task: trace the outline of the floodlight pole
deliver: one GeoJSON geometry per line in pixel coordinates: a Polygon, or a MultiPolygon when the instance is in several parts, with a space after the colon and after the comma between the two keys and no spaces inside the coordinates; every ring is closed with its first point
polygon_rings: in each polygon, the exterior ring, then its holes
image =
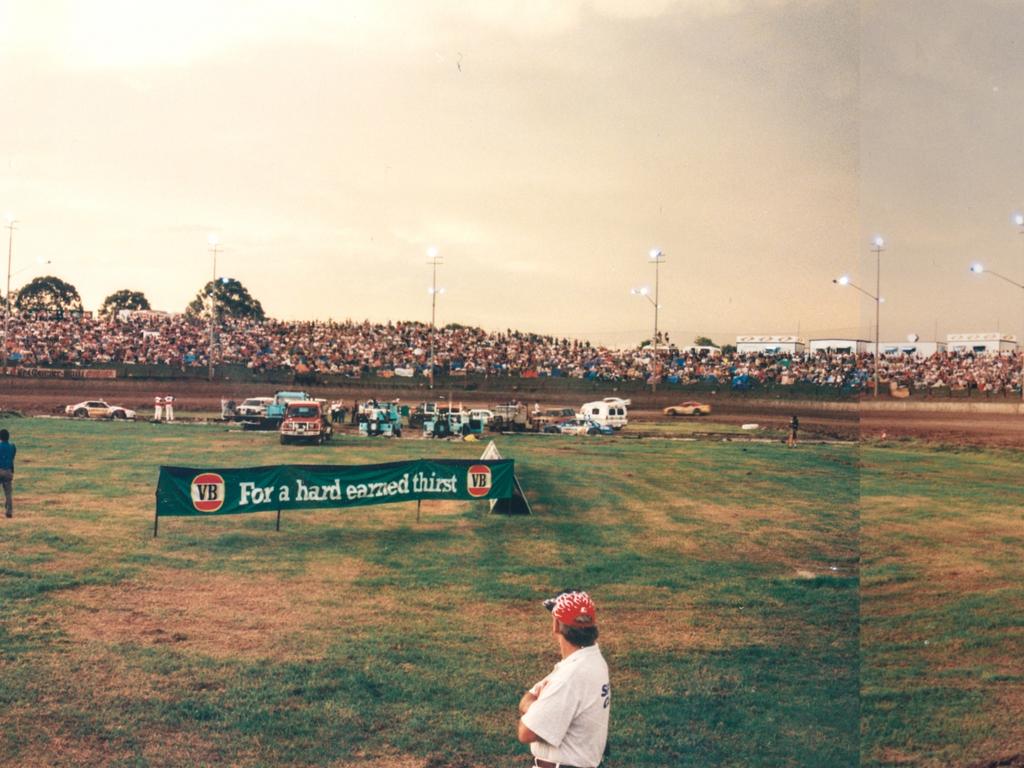
{"type": "Polygon", "coordinates": [[[876,398],[878,390],[878,360],[879,344],[878,321],[878,307],[881,301],[880,296],[873,294],[852,282],[845,275],[840,279],[832,279],[833,283],[841,286],[853,288],[874,301],[876,304],[876,321],[875,344],[875,360],[874,365],[875,371],[874,388],[876,398]]]}
{"type": "MultiPolygon", "coordinates": [[[[1020,372],[1021,376],[1020,386],[1021,390],[1021,400],[1024,404],[1024,330],[1022,330],[1022,335],[1018,341],[1018,353],[1021,357],[1021,368],[1020,372]]],[[[1022,243],[1024,243],[1024,214],[1017,213],[1015,217],[1015,222],[1018,227],[1018,234],[1022,236],[1022,243]]]]}
{"type": "Polygon", "coordinates": [[[656,276],[655,285],[654,312],[654,369],[652,379],[652,393],[656,392],[656,387],[660,372],[660,358],[658,348],[658,337],[659,301],[659,270],[660,264],[664,262],[664,254],[660,249],[654,249],[650,254],[650,259],[655,265],[656,276]]]}
{"type": "Polygon", "coordinates": [[[213,381],[215,368],[214,358],[215,334],[215,317],[217,305],[216,293],[217,275],[217,256],[221,249],[218,239],[211,238],[209,250],[212,255],[213,271],[210,296],[209,337],[209,347],[208,352],[209,364],[208,377],[209,381],[213,381]]]}
{"type": "Polygon", "coordinates": [[[443,256],[440,256],[436,248],[432,247],[427,250],[428,258],[427,263],[432,266],[432,285],[430,290],[431,296],[431,323],[429,339],[429,386],[430,390],[434,390],[434,341],[436,313],[436,298],[438,291],[436,284],[437,265],[443,264],[443,256]]]}
{"type": "Polygon", "coordinates": [[[8,349],[9,329],[9,325],[11,310],[11,277],[12,255],[13,232],[17,221],[12,217],[8,215],[6,227],[9,231],[9,235],[7,268],[5,304],[4,332],[2,352],[3,354],[3,372],[5,376],[8,371],[8,365],[9,353],[8,349]]]}
{"type": "Polygon", "coordinates": [[[875,344],[874,369],[874,398],[878,397],[879,389],[880,343],[880,255],[884,248],[884,242],[881,237],[876,237],[873,242],[871,250],[876,254],[876,292],[874,297],[876,305],[875,344]]]}
{"type": "MultiPolygon", "coordinates": [[[[992,275],[1018,288],[1024,290],[1024,284],[1018,282],[1006,276],[987,268],[984,268],[980,265],[973,265],[971,271],[977,274],[983,273],[992,275]]],[[[1022,360],[1021,365],[1021,378],[1022,400],[1024,402],[1024,351],[1021,350],[1021,344],[1018,342],[1018,352],[1021,356],[1022,360]]]]}

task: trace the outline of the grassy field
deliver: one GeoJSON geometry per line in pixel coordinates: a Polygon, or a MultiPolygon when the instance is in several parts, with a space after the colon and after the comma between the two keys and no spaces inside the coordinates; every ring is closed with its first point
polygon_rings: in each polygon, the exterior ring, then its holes
{"type": "Polygon", "coordinates": [[[1024,765],[1024,482],[1024,453],[1005,451],[932,447],[882,443],[864,447],[861,476],[862,608],[862,764],[866,766],[912,766],[933,767],[1011,764],[997,761],[1019,756],[1013,766],[1024,765]]]}
{"type": "MultiPolygon", "coordinates": [[[[777,443],[549,437],[498,438],[501,452],[514,459],[536,515],[512,518],[488,515],[482,504],[426,503],[418,523],[414,504],[285,514],[278,534],[271,514],[161,521],[160,538],[151,538],[157,465],[238,466],[285,463],[370,463],[416,457],[477,457],[483,444],[342,439],[322,448],[280,448],[273,435],[235,432],[218,426],[130,424],[24,419],[7,421],[19,448],[16,518],[0,524],[0,764],[26,766],[126,766],[229,765],[523,766],[525,751],[514,739],[515,706],[522,692],[558,660],[541,599],[564,586],[586,586],[599,604],[604,652],[613,672],[611,766],[854,766],[859,756],[859,455],[851,445],[803,446],[794,452],[777,443]]],[[[884,718],[885,656],[865,651],[872,673],[867,724],[884,718]]],[[[918,576],[878,558],[871,563],[897,587],[918,576]]]]}

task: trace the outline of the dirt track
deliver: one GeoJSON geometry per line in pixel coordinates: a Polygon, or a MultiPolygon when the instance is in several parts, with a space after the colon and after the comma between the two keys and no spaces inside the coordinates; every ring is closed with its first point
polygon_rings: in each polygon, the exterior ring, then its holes
{"type": "MultiPolygon", "coordinates": [[[[786,404],[721,396],[711,399],[715,412],[706,421],[736,425],[755,421],[765,428],[785,429],[793,412],[800,417],[802,435],[846,439],[896,439],[907,437],[953,443],[1014,447],[1024,447],[1024,415],[949,411],[877,411],[866,401],[860,410],[850,405],[801,400],[786,404]]],[[[30,415],[63,413],[63,406],[89,398],[101,398],[137,410],[142,418],[150,416],[154,395],[174,394],[178,413],[219,413],[221,397],[239,401],[245,397],[273,393],[274,385],[241,385],[233,382],[126,380],[95,381],[0,378],[0,409],[20,411],[30,415]]],[[[660,409],[679,400],[678,393],[632,395],[631,421],[641,423],[666,420],[660,409]]],[[[348,402],[383,394],[374,390],[357,387],[309,387],[311,394],[330,399],[342,398],[348,402]]],[[[518,395],[511,390],[505,393],[455,393],[454,398],[468,406],[488,407],[518,395]]],[[[402,399],[412,403],[426,398],[426,389],[410,389],[402,399]]],[[[563,395],[558,401],[541,401],[542,406],[579,405],[563,395]]]]}

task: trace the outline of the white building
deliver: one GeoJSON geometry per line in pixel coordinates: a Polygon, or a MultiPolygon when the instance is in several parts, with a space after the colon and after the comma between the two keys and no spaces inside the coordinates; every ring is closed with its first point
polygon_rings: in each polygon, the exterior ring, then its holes
{"type": "Polygon", "coordinates": [[[778,354],[782,353],[793,354],[801,354],[804,350],[804,342],[794,335],[739,335],[737,339],[737,352],[741,354],[748,353],[761,353],[778,354]]]}
{"type": "Polygon", "coordinates": [[[861,354],[871,352],[874,350],[873,342],[860,339],[839,339],[830,338],[826,339],[813,339],[809,341],[809,349],[812,354],[818,352],[847,353],[852,353],[861,354]]]}
{"type": "Polygon", "coordinates": [[[154,310],[143,310],[121,309],[115,314],[118,321],[127,321],[133,319],[164,319],[179,315],[181,313],[171,313],[166,311],[154,310]]]}
{"type": "Polygon", "coordinates": [[[711,356],[721,356],[721,349],[716,346],[709,346],[689,345],[679,350],[683,353],[699,355],[703,354],[707,354],[711,356]]]}
{"type": "MultiPolygon", "coordinates": [[[[946,342],[910,340],[898,342],[880,342],[880,355],[897,356],[902,355],[920,357],[927,357],[939,352],[945,352],[947,348],[946,342]]],[[[869,351],[873,353],[874,349],[873,344],[869,351]]]]}
{"type": "Polygon", "coordinates": [[[947,334],[947,345],[949,352],[973,352],[977,354],[997,354],[1001,352],[1015,352],[1018,348],[1018,342],[1015,336],[997,332],[992,333],[971,333],[947,334]]]}

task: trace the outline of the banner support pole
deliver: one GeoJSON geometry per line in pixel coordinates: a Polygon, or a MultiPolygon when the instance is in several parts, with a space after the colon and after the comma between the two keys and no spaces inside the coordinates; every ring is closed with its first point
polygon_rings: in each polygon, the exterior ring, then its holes
{"type": "Polygon", "coordinates": [[[416,521],[420,523],[420,512],[422,500],[418,498],[417,503],[417,510],[416,521]]]}
{"type": "Polygon", "coordinates": [[[153,536],[155,539],[158,535],[158,528],[159,510],[157,507],[155,510],[154,519],[153,536]]]}
{"type": "Polygon", "coordinates": [[[280,531],[281,511],[279,507],[277,511],[275,531],[280,531]]]}

